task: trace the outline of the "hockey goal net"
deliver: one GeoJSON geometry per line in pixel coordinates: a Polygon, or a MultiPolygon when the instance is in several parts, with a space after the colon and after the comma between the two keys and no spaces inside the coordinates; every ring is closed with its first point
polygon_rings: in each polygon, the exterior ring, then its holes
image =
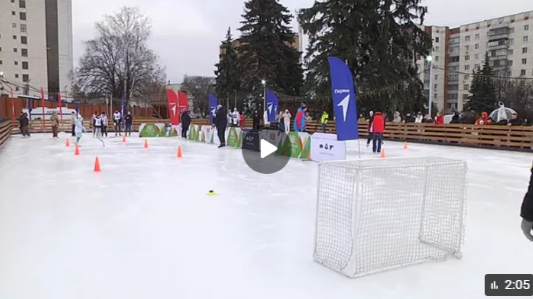
{"type": "Polygon", "coordinates": [[[319,263],[348,277],[353,278],[431,260],[444,260],[450,255],[461,259],[461,248],[464,237],[464,222],[466,214],[466,162],[438,157],[418,157],[414,158],[402,158],[323,162],[319,164],[314,260],[319,263]]]}

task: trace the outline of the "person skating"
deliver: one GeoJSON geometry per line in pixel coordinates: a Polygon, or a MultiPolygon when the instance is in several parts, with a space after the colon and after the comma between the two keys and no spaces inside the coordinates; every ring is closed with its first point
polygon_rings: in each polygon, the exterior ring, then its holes
{"type": "Polygon", "coordinates": [[[185,108],[180,115],[180,121],[182,126],[181,133],[181,137],[182,137],[186,139],[188,130],[191,123],[191,118],[188,111],[185,108]]]}
{"type": "Polygon", "coordinates": [[[128,111],[127,115],[125,117],[125,135],[128,136],[128,132],[130,137],[131,135],[132,129],[133,117],[130,111],[128,111]]]}
{"type": "Polygon", "coordinates": [[[521,228],[523,232],[527,239],[533,242],[533,170],[532,168],[528,189],[524,197],[523,202],[521,208],[520,216],[522,217],[521,228]]]}
{"type": "Polygon", "coordinates": [[[18,118],[20,126],[20,130],[23,137],[30,137],[29,130],[29,121],[28,114],[26,113],[21,113],[20,117],[18,118]]]}
{"type": "Polygon", "coordinates": [[[372,123],[372,128],[373,134],[372,141],[373,153],[381,153],[381,148],[384,130],[385,130],[385,120],[382,114],[379,111],[375,113],[372,123]]]}
{"type": "Polygon", "coordinates": [[[73,138],[75,135],[75,126],[76,116],[76,112],[72,111],[74,112],[71,112],[70,122],[71,124],[71,132],[73,138]]]}
{"type": "Polygon", "coordinates": [[[108,137],[108,120],[107,116],[105,112],[102,112],[100,119],[101,119],[101,132],[102,136],[108,137]]]}
{"type": "Polygon", "coordinates": [[[372,111],[370,111],[369,114],[368,126],[367,130],[368,134],[367,141],[367,147],[369,147],[371,140],[372,142],[373,135],[372,124],[374,116],[374,112],[372,111]]]}
{"type": "Polygon", "coordinates": [[[290,121],[292,116],[288,109],[286,109],[283,115],[284,125],[284,130],[287,135],[290,133],[290,121]]]}
{"type": "Polygon", "coordinates": [[[260,129],[260,118],[259,114],[257,110],[254,110],[253,116],[253,129],[258,130],[260,129]]]}
{"type": "Polygon", "coordinates": [[[321,118],[322,130],[323,128],[323,133],[327,133],[327,124],[329,120],[329,114],[325,111],[323,111],[321,118]]]}
{"type": "Polygon", "coordinates": [[[93,137],[95,137],[96,133],[95,126],[96,118],[98,114],[99,113],[95,112],[94,113],[92,117],[92,123],[93,133],[93,137]]]}
{"type": "Polygon", "coordinates": [[[217,110],[215,115],[214,124],[217,130],[217,134],[219,138],[220,142],[219,148],[224,147],[225,147],[225,131],[228,123],[227,118],[227,113],[226,108],[221,105],[218,105],[217,110]]]}
{"type": "Polygon", "coordinates": [[[115,136],[121,136],[121,127],[122,117],[121,113],[117,110],[116,109],[113,115],[113,119],[115,127],[115,136]]]}
{"type": "Polygon", "coordinates": [[[83,118],[79,113],[76,118],[75,125],[76,140],[76,144],[79,145],[79,143],[82,137],[83,132],[87,131],[86,130],[86,129],[83,125],[83,118]]]}
{"type": "Polygon", "coordinates": [[[60,120],[58,116],[57,117],[57,112],[54,110],[52,113],[50,117],[50,121],[53,135],[53,138],[58,138],[59,124],[60,120]]]}

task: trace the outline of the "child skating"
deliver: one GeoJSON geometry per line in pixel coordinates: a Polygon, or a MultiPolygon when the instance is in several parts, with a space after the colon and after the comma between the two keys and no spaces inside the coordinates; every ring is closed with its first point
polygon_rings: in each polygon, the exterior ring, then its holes
{"type": "Polygon", "coordinates": [[[75,127],[76,141],[76,145],[80,146],[79,144],[83,134],[86,130],[84,126],[83,125],[83,118],[79,113],[75,121],[75,127]]]}

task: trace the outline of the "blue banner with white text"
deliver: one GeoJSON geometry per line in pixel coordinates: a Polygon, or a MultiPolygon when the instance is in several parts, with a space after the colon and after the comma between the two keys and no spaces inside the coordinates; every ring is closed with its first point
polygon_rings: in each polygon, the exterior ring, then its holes
{"type": "Polygon", "coordinates": [[[273,91],[267,90],[266,93],[267,116],[269,122],[274,122],[278,113],[279,107],[279,100],[277,96],[273,91]]]}
{"type": "Polygon", "coordinates": [[[358,118],[356,104],[356,92],[352,74],[345,62],[336,57],[328,57],[330,72],[332,94],[336,126],[337,138],[339,140],[354,140],[359,138],[358,127],[358,118]]]}
{"type": "Polygon", "coordinates": [[[209,100],[209,105],[210,121],[212,125],[214,121],[214,116],[216,112],[218,104],[218,99],[213,94],[209,94],[208,98],[209,100]]]}

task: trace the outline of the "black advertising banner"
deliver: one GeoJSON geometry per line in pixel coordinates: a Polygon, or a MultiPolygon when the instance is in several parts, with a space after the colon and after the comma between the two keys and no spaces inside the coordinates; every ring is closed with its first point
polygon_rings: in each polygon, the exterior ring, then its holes
{"type": "Polygon", "coordinates": [[[260,151],[260,138],[259,131],[257,130],[243,129],[243,134],[242,149],[250,150],[255,151],[260,151]]]}

